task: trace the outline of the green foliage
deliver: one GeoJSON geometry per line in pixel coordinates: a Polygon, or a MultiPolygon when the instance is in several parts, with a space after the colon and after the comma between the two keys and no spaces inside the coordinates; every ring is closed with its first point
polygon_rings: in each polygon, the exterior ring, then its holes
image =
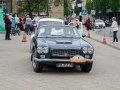
{"type": "MultiPolygon", "coordinates": [[[[32,17],[33,12],[34,13],[36,13],[40,14],[40,12],[46,12],[48,9],[48,4],[51,3],[53,4],[53,2],[55,6],[63,5],[62,4],[63,0],[22,0],[22,4],[20,6],[18,9],[18,13],[27,13],[32,17]]],[[[21,0],[20,0],[20,1],[21,1],[21,0]]]]}
{"type": "Polygon", "coordinates": [[[94,6],[96,9],[96,13],[99,13],[101,11],[102,14],[105,14],[107,10],[107,9],[111,9],[113,12],[117,12],[120,7],[120,0],[93,0],[93,2],[90,1],[92,0],[87,0],[86,3],[86,10],[87,8],[89,15],[90,13],[90,12],[93,8],[94,6]]]}
{"type": "Polygon", "coordinates": [[[110,0],[110,5],[111,9],[113,12],[117,12],[120,7],[120,0],[110,0]]]}
{"type": "Polygon", "coordinates": [[[92,0],[87,0],[86,3],[86,8],[89,15],[91,12],[91,8],[92,10],[91,6],[92,8],[91,1],[92,0]]]}
{"type": "Polygon", "coordinates": [[[68,0],[64,0],[64,15],[68,15],[66,16],[70,15],[69,9],[70,7],[70,3],[69,5],[68,0]]]}
{"type": "Polygon", "coordinates": [[[68,16],[69,14],[69,9],[70,8],[66,7],[64,9],[64,15],[68,16]]]}
{"type": "Polygon", "coordinates": [[[79,9],[78,5],[76,5],[74,11],[76,14],[77,15],[79,15],[80,11],[80,7],[79,9]]]}
{"type": "Polygon", "coordinates": [[[69,7],[68,4],[68,0],[64,0],[64,8],[69,7]]]}

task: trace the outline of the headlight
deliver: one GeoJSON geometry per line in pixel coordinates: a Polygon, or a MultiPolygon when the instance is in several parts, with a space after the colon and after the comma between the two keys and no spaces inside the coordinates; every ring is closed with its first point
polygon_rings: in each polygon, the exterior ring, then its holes
{"type": "Polygon", "coordinates": [[[43,52],[42,48],[43,49],[42,47],[38,47],[37,50],[37,52],[41,54],[43,52]]]}
{"type": "Polygon", "coordinates": [[[48,47],[38,47],[37,50],[37,52],[41,54],[42,53],[46,53],[44,54],[48,53],[49,50],[48,47]]]}
{"type": "Polygon", "coordinates": [[[82,49],[83,53],[87,53],[87,47],[83,47],[82,49]]]}
{"type": "Polygon", "coordinates": [[[88,48],[88,53],[91,54],[95,51],[94,50],[93,48],[88,48]]]}
{"type": "Polygon", "coordinates": [[[48,53],[49,50],[48,47],[44,47],[43,49],[43,53],[48,53]]]}

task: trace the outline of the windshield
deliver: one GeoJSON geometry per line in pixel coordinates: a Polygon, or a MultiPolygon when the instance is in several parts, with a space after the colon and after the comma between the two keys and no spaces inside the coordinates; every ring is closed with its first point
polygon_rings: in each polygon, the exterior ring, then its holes
{"type": "Polygon", "coordinates": [[[62,25],[62,22],[56,21],[40,21],[39,23],[39,27],[45,25],[62,25]]]}
{"type": "Polygon", "coordinates": [[[95,20],[95,22],[103,22],[103,20],[95,20]]]}
{"type": "Polygon", "coordinates": [[[78,34],[77,30],[70,26],[43,26],[39,28],[38,31],[38,35],[36,36],[41,37],[64,37],[64,38],[68,37],[72,38],[70,37],[80,37],[79,32],[78,34]]]}

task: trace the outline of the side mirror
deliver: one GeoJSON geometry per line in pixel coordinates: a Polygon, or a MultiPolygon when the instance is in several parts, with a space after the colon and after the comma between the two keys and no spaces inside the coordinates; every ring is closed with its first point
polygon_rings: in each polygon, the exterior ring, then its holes
{"type": "Polygon", "coordinates": [[[84,33],[82,36],[83,38],[87,36],[85,35],[84,33]]]}

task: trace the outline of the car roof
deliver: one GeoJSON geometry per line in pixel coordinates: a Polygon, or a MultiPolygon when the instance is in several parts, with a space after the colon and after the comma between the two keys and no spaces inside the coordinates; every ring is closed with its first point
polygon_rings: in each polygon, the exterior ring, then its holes
{"type": "Polygon", "coordinates": [[[61,19],[53,18],[43,18],[41,19],[37,22],[46,21],[54,21],[63,22],[61,23],[65,22],[61,19]]]}

